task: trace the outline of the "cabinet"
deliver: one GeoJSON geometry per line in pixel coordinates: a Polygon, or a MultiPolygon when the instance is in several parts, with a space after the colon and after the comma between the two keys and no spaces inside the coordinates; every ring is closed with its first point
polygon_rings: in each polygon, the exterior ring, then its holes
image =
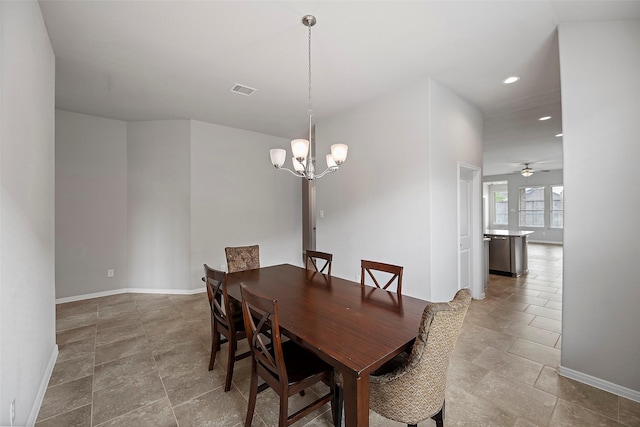
{"type": "Polygon", "coordinates": [[[491,230],[485,230],[485,236],[491,239],[489,243],[489,269],[490,273],[507,275],[517,277],[528,271],[527,237],[532,231],[491,230]]]}

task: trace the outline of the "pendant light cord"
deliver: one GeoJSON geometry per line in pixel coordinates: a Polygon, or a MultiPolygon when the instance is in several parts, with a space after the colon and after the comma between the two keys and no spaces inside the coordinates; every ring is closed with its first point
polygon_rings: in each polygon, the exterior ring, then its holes
{"type": "Polygon", "coordinates": [[[308,27],[308,104],[309,126],[309,141],[311,144],[312,130],[312,117],[313,113],[312,106],[312,80],[311,57],[311,24],[308,27]]]}

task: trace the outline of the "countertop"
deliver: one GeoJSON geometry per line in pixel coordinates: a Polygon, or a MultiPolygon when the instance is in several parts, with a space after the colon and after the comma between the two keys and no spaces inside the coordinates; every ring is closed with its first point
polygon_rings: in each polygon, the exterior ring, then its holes
{"type": "Polygon", "coordinates": [[[531,234],[536,231],[522,230],[514,230],[492,229],[488,229],[484,231],[484,235],[502,236],[519,237],[523,237],[531,234]]]}

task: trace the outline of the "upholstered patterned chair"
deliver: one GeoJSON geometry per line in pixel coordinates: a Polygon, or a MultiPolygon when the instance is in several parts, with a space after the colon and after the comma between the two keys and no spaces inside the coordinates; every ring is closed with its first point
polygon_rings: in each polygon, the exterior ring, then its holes
{"type": "MultiPolygon", "coordinates": [[[[437,427],[444,427],[445,393],[448,365],[468,308],[471,302],[469,289],[458,290],[452,301],[444,303],[431,303],[426,306],[415,342],[410,353],[402,353],[370,376],[370,408],[386,418],[412,426],[416,426],[420,422],[429,418],[435,419],[437,427]]],[[[338,388],[338,415],[342,410],[342,391],[338,388]]],[[[337,374],[335,383],[340,384],[342,379],[337,374]]]]}
{"type": "Polygon", "coordinates": [[[229,273],[260,268],[259,253],[259,245],[252,245],[254,246],[232,247],[226,247],[225,251],[227,262],[227,268],[229,273]]]}

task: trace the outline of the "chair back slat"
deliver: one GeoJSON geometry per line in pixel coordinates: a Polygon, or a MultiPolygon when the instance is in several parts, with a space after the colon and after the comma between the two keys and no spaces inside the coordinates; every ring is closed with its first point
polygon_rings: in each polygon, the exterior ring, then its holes
{"type": "Polygon", "coordinates": [[[232,312],[229,295],[228,295],[226,283],[226,273],[209,267],[205,264],[204,266],[206,286],[210,307],[213,315],[218,322],[224,327],[233,331],[234,329],[234,322],[230,321],[229,316],[232,312]]]}
{"type": "Polygon", "coordinates": [[[367,276],[371,278],[376,287],[386,290],[392,290],[389,289],[394,282],[397,282],[395,290],[397,294],[401,294],[402,283],[403,267],[395,265],[371,261],[365,260],[361,260],[361,285],[365,285],[366,281],[365,277],[367,276]],[[375,271],[380,271],[386,273],[391,274],[391,278],[382,286],[374,274],[375,271]]]}
{"type": "Polygon", "coordinates": [[[331,273],[332,259],[333,255],[329,253],[310,250],[306,250],[305,254],[306,260],[305,267],[309,270],[312,268],[317,272],[324,274],[325,269],[327,269],[327,275],[331,277],[331,273]],[[320,260],[324,260],[324,264],[321,263],[320,260]],[[319,264],[323,264],[320,269],[319,264]]]}
{"type": "Polygon", "coordinates": [[[241,285],[242,303],[245,326],[249,343],[256,363],[267,372],[260,372],[262,376],[271,375],[278,382],[282,384],[288,384],[287,372],[285,365],[280,331],[277,300],[272,299],[249,291],[245,285],[241,285]]]}

